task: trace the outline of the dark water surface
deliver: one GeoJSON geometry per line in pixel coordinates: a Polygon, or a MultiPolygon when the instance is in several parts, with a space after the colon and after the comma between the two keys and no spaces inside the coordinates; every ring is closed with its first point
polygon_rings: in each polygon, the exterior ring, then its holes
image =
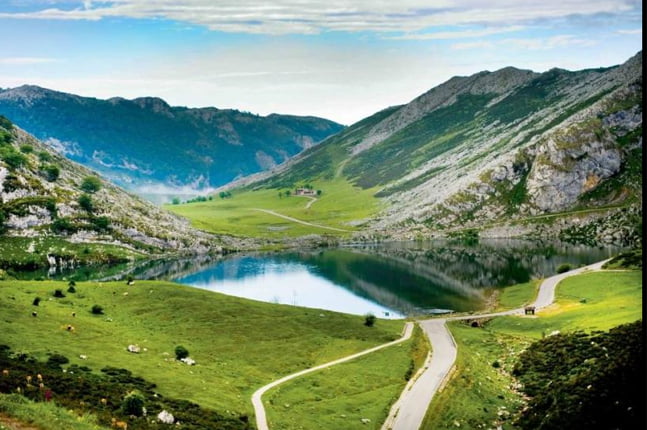
{"type": "Polygon", "coordinates": [[[371,313],[379,317],[399,318],[408,315],[449,311],[469,311],[483,309],[491,287],[503,287],[555,274],[559,264],[568,263],[574,266],[585,265],[608,258],[621,250],[616,247],[593,247],[554,242],[543,242],[516,240],[482,240],[477,244],[469,245],[447,241],[395,243],[264,254],[238,255],[215,261],[173,263],[176,270],[167,271],[166,277],[183,284],[236,296],[271,302],[325,309],[361,315],[371,313]]]}

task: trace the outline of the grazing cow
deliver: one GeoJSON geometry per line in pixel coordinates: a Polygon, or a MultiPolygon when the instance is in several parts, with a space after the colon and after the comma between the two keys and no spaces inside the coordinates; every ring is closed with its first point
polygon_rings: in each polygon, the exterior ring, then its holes
{"type": "Polygon", "coordinates": [[[72,317],[76,317],[76,313],[74,311],[72,314],[72,317]]]}
{"type": "Polygon", "coordinates": [[[72,325],[68,325],[66,329],[66,330],[71,332],[75,330],[75,329],[72,325]]]}
{"type": "Polygon", "coordinates": [[[33,311],[32,314],[33,317],[37,317],[37,312],[35,311],[33,311]]]}
{"type": "Polygon", "coordinates": [[[119,421],[114,418],[112,418],[112,427],[119,429],[127,430],[127,423],[123,421],[119,421]]]}
{"type": "Polygon", "coordinates": [[[525,316],[526,315],[530,314],[533,315],[535,314],[536,307],[534,306],[526,306],[524,309],[525,316]]]}

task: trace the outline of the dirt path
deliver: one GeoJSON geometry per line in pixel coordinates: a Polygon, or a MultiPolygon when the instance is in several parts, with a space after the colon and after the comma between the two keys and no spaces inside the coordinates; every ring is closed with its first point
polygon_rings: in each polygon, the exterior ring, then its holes
{"type": "Polygon", "coordinates": [[[269,430],[265,409],[262,402],[262,397],[265,392],[285,382],[303,375],[342,363],[399,343],[406,341],[411,337],[414,325],[412,322],[406,322],[402,336],[397,340],[380,345],[327,363],[307,369],[288,375],[262,387],[252,395],[252,403],[255,411],[257,430],[269,430]]]}
{"type": "MultiPolygon", "coordinates": [[[[414,430],[420,428],[426,412],[434,396],[447,381],[453,367],[457,354],[457,348],[450,331],[446,328],[446,321],[493,317],[507,315],[524,314],[524,307],[507,311],[423,320],[419,324],[429,339],[433,353],[423,367],[422,371],[405,389],[398,400],[394,404],[381,430],[414,430]]],[[[606,260],[545,279],[540,286],[534,305],[537,309],[545,308],[553,303],[555,295],[555,288],[560,281],[567,277],[579,274],[585,271],[600,270],[606,260]]]]}
{"type": "Polygon", "coordinates": [[[253,210],[258,211],[264,212],[269,214],[275,216],[300,224],[328,230],[343,232],[350,232],[350,230],[343,229],[332,227],[311,223],[304,221],[278,213],[274,211],[265,209],[253,208],[253,210]]]}
{"type": "Polygon", "coordinates": [[[310,208],[317,200],[317,198],[310,196],[295,196],[298,197],[304,197],[310,200],[305,206],[305,208],[306,210],[310,208]]]}

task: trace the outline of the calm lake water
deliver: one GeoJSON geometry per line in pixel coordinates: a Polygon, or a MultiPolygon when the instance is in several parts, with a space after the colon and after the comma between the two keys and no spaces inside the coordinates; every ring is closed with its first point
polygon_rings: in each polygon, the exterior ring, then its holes
{"type": "Polygon", "coordinates": [[[486,306],[486,301],[492,287],[503,287],[554,274],[560,264],[569,263],[575,266],[585,265],[608,258],[621,250],[616,247],[592,247],[553,242],[536,242],[517,240],[481,240],[478,244],[470,245],[450,242],[398,243],[264,254],[232,256],[218,261],[175,263],[175,273],[167,276],[176,282],[231,295],[269,302],[325,309],[361,315],[371,313],[379,317],[398,318],[409,315],[453,311],[461,312],[481,309],[486,306]]]}

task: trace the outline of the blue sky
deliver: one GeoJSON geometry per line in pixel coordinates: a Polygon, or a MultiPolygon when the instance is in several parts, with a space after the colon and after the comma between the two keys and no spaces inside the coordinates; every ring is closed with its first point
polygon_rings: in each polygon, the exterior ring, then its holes
{"type": "Polygon", "coordinates": [[[323,116],[348,125],[388,106],[405,103],[451,77],[511,66],[539,71],[559,67],[572,70],[620,64],[642,49],[642,7],[640,1],[610,0],[557,0],[531,1],[509,0],[274,0],[122,0],[100,1],[42,0],[0,0],[0,36],[2,52],[0,59],[0,88],[31,84],[98,98],[159,96],[173,105],[230,107],[261,114],[280,113],[323,116]]]}

